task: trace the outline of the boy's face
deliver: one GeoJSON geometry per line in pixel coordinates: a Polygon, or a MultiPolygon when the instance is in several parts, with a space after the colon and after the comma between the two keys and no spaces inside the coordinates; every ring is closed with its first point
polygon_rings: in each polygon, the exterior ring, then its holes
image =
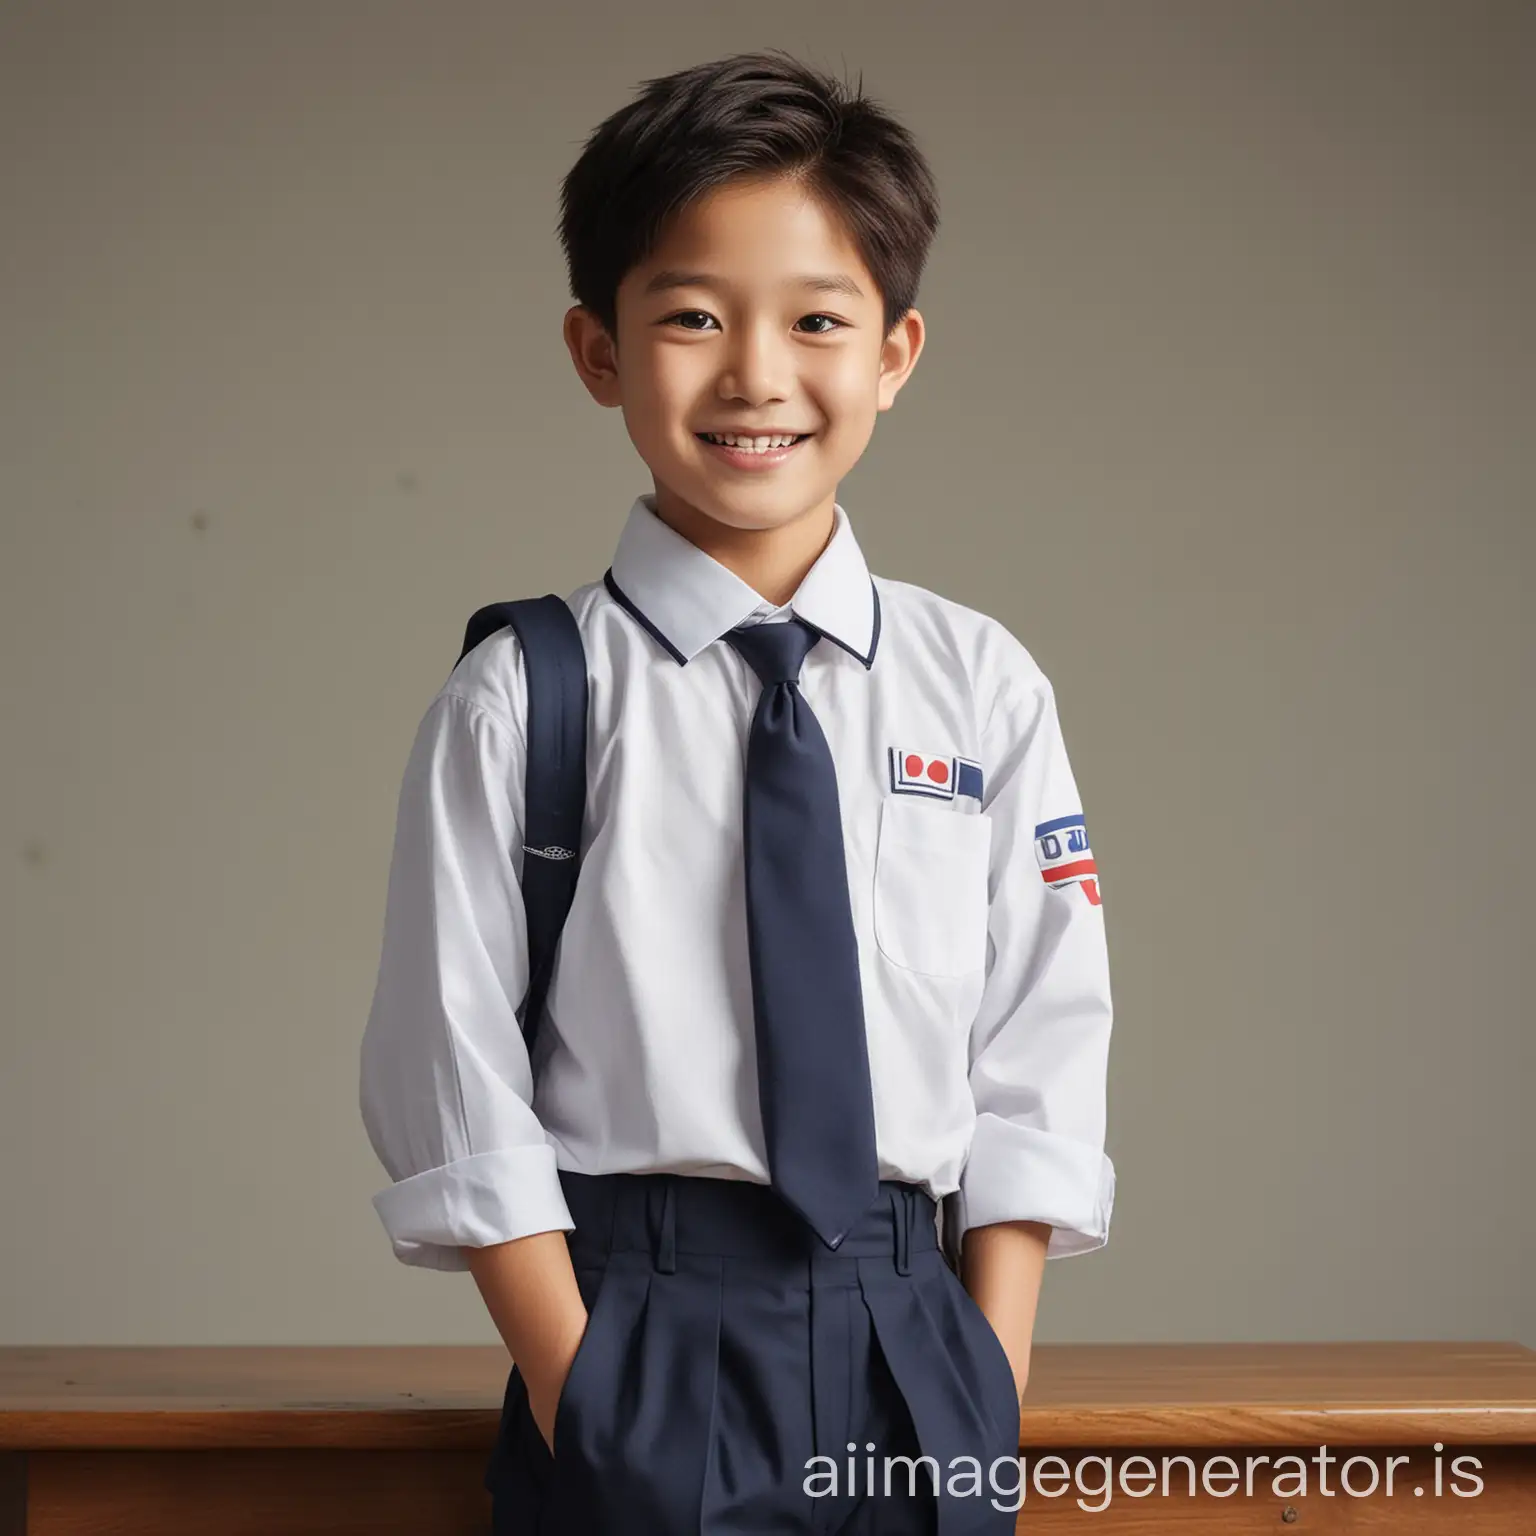
{"type": "Polygon", "coordinates": [[[719,523],[736,530],[770,530],[805,518],[830,525],[837,484],[860,458],[872,434],[878,412],[888,409],[922,351],[924,323],[915,309],[884,336],[882,296],[844,229],[792,180],[734,182],[709,194],[674,218],[649,259],[626,274],[618,290],[616,347],[590,312],[578,306],[566,314],[565,339],[582,380],[601,405],[621,407],[629,436],[654,477],[658,514],[686,532],[719,523]],[[794,448],[745,463],[701,440],[703,432],[784,433],[810,434],[794,448]],[[858,292],[820,290],[801,281],[807,276],[838,279],[858,292]]]}

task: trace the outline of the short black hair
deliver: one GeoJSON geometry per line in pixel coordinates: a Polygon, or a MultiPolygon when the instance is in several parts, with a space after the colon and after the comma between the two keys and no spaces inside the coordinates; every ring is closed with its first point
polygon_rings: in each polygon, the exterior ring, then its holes
{"type": "Polygon", "coordinates": [[[935,178],[909,130],[863,92],[863,73],[853,89],[779,49],[737,54],[645,81],[635,99],[600,123],[562,183],[559,235],[565,253],[572,297],[597,317],[611,338],[617,339],[616,293],[622,278],[652,252],[668,220],[693,200],[729,182],[785,176],[800,181],[829,214],[838,216],[883,295],[885,336],[911,308],[939,218],[935,178]]]}

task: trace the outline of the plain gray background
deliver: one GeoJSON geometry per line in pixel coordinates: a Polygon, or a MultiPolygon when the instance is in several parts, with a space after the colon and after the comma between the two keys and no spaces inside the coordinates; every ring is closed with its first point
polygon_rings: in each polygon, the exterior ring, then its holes
{"type": "Polygon", "coordinates": [[[775,45],[855,79],[909,122],[935,164],[944,218],[921,294],[928,350],[840,495],[875,571],[930,587],[1006,622],[1052,677],[1103,877],[1116,1006],[1108,1135],[1119,1187],[1108,1249],[1048,1266],[1039,1340],[1536,1339],[1531,1030],[1532,638],[1536,6],[1514,3],[775,4],[561,4],[9,4],[0,13],[0,645],[5,750],[0,759],[0,1343],[494,1342],[472,1280],[398,1266],[369,1199],[384,1184],[356,1110],[357,1050],[375,976],[396,799],[411,738],[476,606],[600,578],[632,498],[651,486],[616,414],[591,405],[563,350],[557,186],[589,131],[645,78],[736,50],[775,45]]]}

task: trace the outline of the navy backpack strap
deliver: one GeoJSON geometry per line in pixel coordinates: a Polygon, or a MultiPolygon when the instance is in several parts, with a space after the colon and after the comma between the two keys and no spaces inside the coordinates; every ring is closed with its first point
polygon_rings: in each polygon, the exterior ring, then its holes
{"type": "Polygon", "coordinates": [[[530,983],[518,1013],[530,1056],[552,973],[556,947],[572,902],[580,861],[580,844],[586,797],[586,727],[588,700],[586,657],[580,631],[567,603],[555,593],[539,597],[492,604],[475,611],[468,623],[459,660],[493,634],[510,625],[520,641],[527,692],[527,734],[522,891],[526,911],[530,983]]]}

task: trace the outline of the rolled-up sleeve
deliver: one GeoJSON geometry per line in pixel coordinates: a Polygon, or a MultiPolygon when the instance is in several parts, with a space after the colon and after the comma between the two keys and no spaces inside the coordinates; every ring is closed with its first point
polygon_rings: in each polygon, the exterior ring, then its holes
{"type": "Polygon", "coordinates": [[[528,985],[526,925],[520,887],[524,744],[519,729],[467,697],[444,690],[431,703],[415,735],[399,797],[378,978],[361,1043],[359,1102],[369,1141],[393,1183],[372,1198],[398,1259],[408,1265],[451,1272],[468,1269],[461,1248],[486,1246],[545,1231],[574,1227],[560,1184],[554,1150],[534,1112],[529,1056],[516,1012],[528,985]]]}
{"type": "Polygon", "coordinates": [[[1049,1224],[1048,1259],[1089,1252],[1106,1244],[1115,1188],[1115,1169],[1104,1151],[1107,1060],[1112,1014],[1104,913],[1082,805],[1063,741],[1053,687],[1013,637],[982,740],[987,781],[983,809],[992,821],[988,963],[984,989],[970,1035],[970,1081],[978,1118],[960,1184],[959,1230],[1012,1219],[1049,1224]]]}

